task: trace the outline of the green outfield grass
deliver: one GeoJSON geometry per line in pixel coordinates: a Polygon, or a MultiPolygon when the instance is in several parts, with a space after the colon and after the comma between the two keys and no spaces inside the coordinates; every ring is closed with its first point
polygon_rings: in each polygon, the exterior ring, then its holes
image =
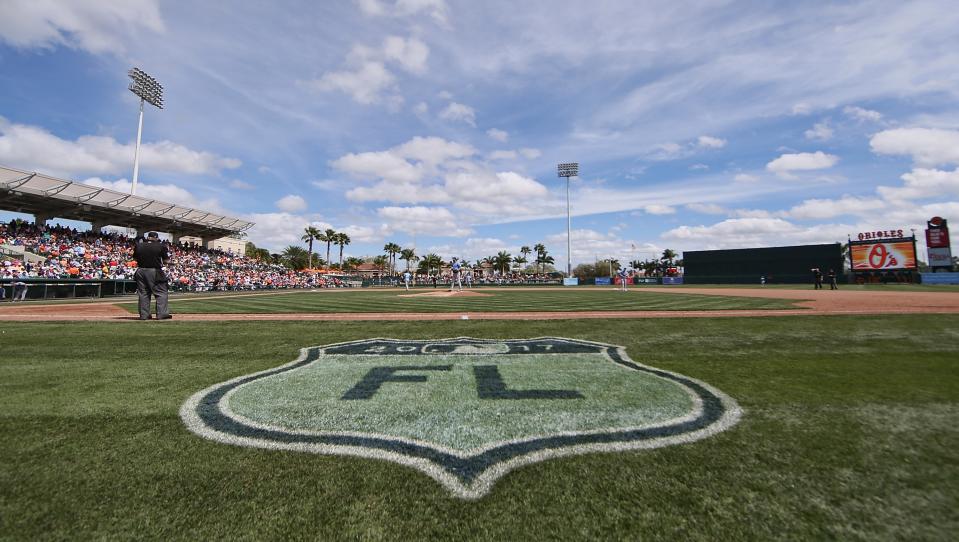
{"type": "MultiPolygon", "coordinates": [[[[902,316],[553,321],[350,322],[122,323],[2,323],[0,332],[0,539],[358,539],[746,539],[951,540],[959,528],[959,315],[902,316]],[[237,447],[203,439],[186,430],[177,412],[189,395],[215,383],[285,363],[296,357],[300,347],[375,337],[435,338],[457,336],[514,338],[556,335],[623,345],[634,360],[701,379],[733,397],[745,409],[741,422],[726,432],[696,442],[652,450],[593,454],[555,459],[519,468],[498,481],[489,494],[476,501],[461,501],[421,472],[385,461],[237,447]]],[[[342,297],[316,294],[317,301],[342,297]]]]}
{"type": "MultiPolygon", "coordinates": [[[[445,291],[444,289],[390,290],[365,290],[352,290],[282,291],[251,295],[180,298],[170,299],[170,311],[175,314],[208,313],[329,313],[407,312],[412,313],[461,312],[590,311],[640,311],[659,310],[678,311],[701,310],[742,310],[755,309],[772,310],[797,308],[791,300],[667,293],[634,290],[624,293],[613,289],[588,289],[574,290],[552,289],[529,290],[507,289],[482,289],[477,291],[489,296],[437,297],[422,296],[404,297],[410,294],[445,291]]],[[[123,308],[136,314],[136,303],[124,303],[123,308]]]]}

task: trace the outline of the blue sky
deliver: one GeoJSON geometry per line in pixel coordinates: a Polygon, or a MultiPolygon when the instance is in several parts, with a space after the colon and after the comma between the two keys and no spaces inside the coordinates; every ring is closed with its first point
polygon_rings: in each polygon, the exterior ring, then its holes
{"type": "Polygon", "coordinates": [[[257,222],[248,239],[275,251],[297,242],[307,224],[349,233],[346,256],[378,255],[386,242],[470,260],[543,242],[562,269],[566,260],[565,183],[555,175],[557,162],[579,161],[581,175],[571,183],[573,264],[611,256],[626,261],[682,250],[836,242],[862,231],[922,228],[935,215],[959,221],[959,12],[950,1],[776,2],[503,1],[399,0],[233,2],[0,0],[0,164],[129,191],[138,101],[127,89],[127,69],[137,65],[164,85],[166,108],[146,110],[138,193],[239,216],[257,222]]]}

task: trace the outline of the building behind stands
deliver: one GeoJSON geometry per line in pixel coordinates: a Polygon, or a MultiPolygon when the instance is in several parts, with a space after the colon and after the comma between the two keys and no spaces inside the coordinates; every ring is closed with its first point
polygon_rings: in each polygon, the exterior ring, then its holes
{"type": "Polygon", "coordinates": [[[759,284],[764,277],[766,283],[809,283],[812,279],[812,268],[819,268],[825,275],[832,268],[839,274],[843,274],[843,257],[841,245],[837,243],[827,244],[721,250],[687,251],[683,253],[684,275],[684,284],[759,284]]]}

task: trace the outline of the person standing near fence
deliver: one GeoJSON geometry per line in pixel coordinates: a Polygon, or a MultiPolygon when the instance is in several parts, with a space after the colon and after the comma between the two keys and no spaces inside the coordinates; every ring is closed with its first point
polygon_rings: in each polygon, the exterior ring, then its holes
{"type": "Polygon", "coordinates": [[[12,284],[12,302],[20,301],[24,301],[26,298],[28,287],[27,283],[22,280],[28,277],[27,273],[24,270],[12,284]]]}
{"type": "Polygon", "coordinates": [[[156,299],[156,317],[159,321],[172,318],[168,310],[168,279],[163,268],[170,258],[169,252],[165,243],[161,243],[157,232],[149,232],[146,237],[137,244],[134,250],[134,258],[137,264],[137,269],[134,276],[137,286],[139,316],[141,320],[149,320],[151,316],[151,295],[156,299]]]}

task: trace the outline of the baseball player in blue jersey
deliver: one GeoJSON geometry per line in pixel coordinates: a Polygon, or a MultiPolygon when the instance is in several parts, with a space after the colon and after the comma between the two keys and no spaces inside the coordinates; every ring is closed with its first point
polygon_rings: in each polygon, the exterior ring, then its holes
{"type": "Polygon", "coordinates": [[[461,276],[462,266],[458,260],[455,256],[452,261],[451,269],[452,275],[451,285],[450,292],[454,291],[454,289],[463,290],[461,276]]]}

